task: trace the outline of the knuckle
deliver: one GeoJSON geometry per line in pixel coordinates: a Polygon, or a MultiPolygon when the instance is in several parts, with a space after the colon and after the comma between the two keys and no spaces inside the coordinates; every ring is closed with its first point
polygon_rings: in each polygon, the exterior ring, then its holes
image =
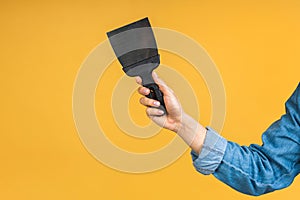
{"type": "Polygon", "coordinates": [[[145,104],[148,106],[152,105],[151,102],[152,104],[152,100],[148,98],[144,97],[145,104]]]}
{"type": "Polygon", "coordinates": [[[147,108],[146,111],[147,116],[150,117],[151,115],[151,109],[149,108],[147,108]]]}
{"type": "Polygon", "coordinates": [[[143,94],[143,88],[141,87],[138,88],[138,93],[143,94]]]}
{"type": "Polygon", "coordinates": [[[139,100],[140,103],[143,104],[144,104],[145,100],[145,97],[141,97],[139,100]]]}

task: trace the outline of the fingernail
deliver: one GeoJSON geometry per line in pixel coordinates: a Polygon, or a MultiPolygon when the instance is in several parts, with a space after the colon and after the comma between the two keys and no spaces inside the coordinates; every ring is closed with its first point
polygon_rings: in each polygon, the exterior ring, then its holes
{"type": "Polygon", "coordinates": [[[144,89],[144,92],[147,93],[149,92],[149,89],[144,89]]]}
{"type": "Polygon", "coordinates": [[[158,114],[163,115],[164,113],[164,111],[160,110],[158,110],[158,114]]]}
{"type": "Polygon", "coordinates": [[[154,101],[153,104],[157,106],[161,105],[160,104],[160,102],[158,101],[154,101]]]}

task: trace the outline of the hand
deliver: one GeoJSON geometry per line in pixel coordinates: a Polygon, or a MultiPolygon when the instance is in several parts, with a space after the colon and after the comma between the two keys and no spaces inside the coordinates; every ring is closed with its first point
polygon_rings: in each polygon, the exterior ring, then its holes
{"type": "MultiPolygon", "coordinates": [[[[197,153],[199,154],[202,148],[203,143],[206,135],[207,130],[200,124],[188,115],[184,113],[179,101],[172,90],[159,78],[154,71],[152,75],[156,84],[158,84],[159,88],[164,95],[164,100],[167,112],[167,115],[161,110],[157,108],[160,104],[160,102],[149,98],[145,97],[140,98],[140,103],[147,107],[146,112],[149,118],[153,121],[160,126],[175,132],[197,153]]],[[[147,95],[151,92],[148,88],[141,86],[138,88],[138,92],[142,95],[147,95]]],[[[136,77],[136,82],[142,86],[142,81],[140,77],[136,77]]]]}
{"type": "MultiPolygon", "coordinates": [[[[152,75],[156,84],[158,84],[159,88],[164,95],[164,100],[167,112],[167,114],[166,114],[161,110],[157,108],[160,104],[160,102],[156,100],[145,97],[140,98],[140,103],[145,106],[147,106],[146,112],[149,118],[154,121],[154,122],[160,126],[168,129],[175,132],[178,132],[182,123],[182,108],[177,98],[172,90],[159,78],[155,72],[154,71],[152,75]]],[[[150,92],[151,91],[147,88],[142,86],[138,88],[138,92],[142,95],[147,96],[150,92]]],[[[140,77],[136,77],[136,82],[141,85],[142,81],[140,77]]]]}

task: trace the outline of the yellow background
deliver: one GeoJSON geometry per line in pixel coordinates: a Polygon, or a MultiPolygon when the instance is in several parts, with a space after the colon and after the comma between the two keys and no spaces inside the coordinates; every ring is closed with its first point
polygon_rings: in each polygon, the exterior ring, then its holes
{"type": "MultiPolygon", "coordinates": [[[[253,199],[231,189],[211,176],[200,175],[193,169],[188,151],[176,162],[167,168],[147,174],[127,174],[106,167],[93,158],[85,149],[81,143],[75,128],[72,115],[72,96],[73,84],[81,63],[93,48],[106,38],[107,31],[144,17],[148,15],[153,26],[169,28],[183,33],[193,38],[205,48],[217,65],[224,81],[227,97],[227,115],[222,135],[241,144],[260,143],[261,133],[284,112],[284,103],[298,84],[300,71],[300,26],[300,4],[299,0],[235,1],[201,1],[144,1],[140,0],[122,1],[55,1],[7,1],[0,1],[0,58],[1,125],[0,154],[0,199],[193,199],[253,199]]],[[[298,199],[300,190],[299,178],[288,188],[255,199],[298,199]]],[[[129,143],[129,139],[114,141],[124,148],[130,148],[139,142],[129,143]]],[[[131,112],[144,117],[141,105],[135,109],[131,100],[131,112]]],[[[178,62],[167,55],[163,59],[171,66],[178,66],[178,62]]],[[[206,126],[209,117],[204,117],[202,123],[206,126]]],[[[143,117],[139,123],[144,124],[147,119],[143,117]]],[[[132,98],[137,100],[139,96],[135,94],[132,98]]],[[[205,113],[210,116],[209,111],[204,109],[205,113]]],[[[122,73],[116,68],[115,73],[122,73]]]]}

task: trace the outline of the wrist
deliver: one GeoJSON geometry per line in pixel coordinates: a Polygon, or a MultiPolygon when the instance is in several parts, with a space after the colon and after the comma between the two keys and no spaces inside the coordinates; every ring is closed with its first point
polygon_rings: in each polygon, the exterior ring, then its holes
{"type": "Polygon", "coordinates": [[[175,127],[175,129],[173,131],[180,135],[181,134],[185,134],[187,131],[192,129],[197,126],[198,122],[197,122],[191,117],[187,114],[183,112],[181,116],[180,120],[175,127]]]}
{"type": "Polygon", "coordinates": [[[185,113],[183,113],[182,116],[180,123],[176,126],[176,130],[173,130],[197,153],[199,154],[200,150],[201,151],[204,141],[206,135],[207,129],[191,117],[185,113]]]}
{"type": "Polygon", "coordinates": [[[182,130],[183,127],[186,126],[185,121],[187,121],[183,119],[186,118],[186,115],[183,111],[180,118],[176,123],[175,123],[172,130],[171,131],[175,132],[177,135],[179,131],[182,130]]]}

